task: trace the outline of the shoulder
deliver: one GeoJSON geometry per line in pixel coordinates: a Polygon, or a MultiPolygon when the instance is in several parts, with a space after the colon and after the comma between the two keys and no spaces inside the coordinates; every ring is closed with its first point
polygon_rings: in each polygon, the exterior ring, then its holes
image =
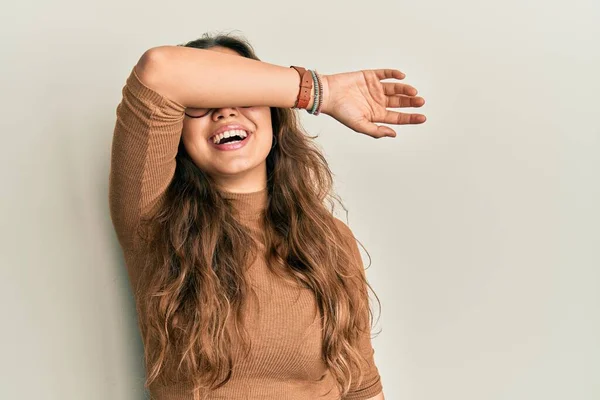
{"type": "Polygon", "coordinates": [[[351,237],[349,238],[354,238],[354,235],[352,231],[348,225],[343,221],[337,217],[333,216],[334,221],[338,229],[342,235],[346,238],[351,237]]]}
{"type": "Polygon", "coordinates": [[[346,246],[350,248],[352,252],[356,251],[357,247],[356,238],[352,230],[345,222],[338,218],[334,216],[334,221],[336,225],[340,235],[341,240],[346,246]]]}

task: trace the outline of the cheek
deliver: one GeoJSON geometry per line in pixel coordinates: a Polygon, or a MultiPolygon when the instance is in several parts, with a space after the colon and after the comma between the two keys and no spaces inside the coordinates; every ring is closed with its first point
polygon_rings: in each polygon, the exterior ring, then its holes
{"type": "Polygon", "coordinates": [[[244,110],[244,116],[256,124],[260,125],[262,130],[268,129],[271,125],[271,111],[270,107],[266,106],[259,107],[252,107],[244,110]]]}
{"type": "Polygon", "coordinates": [[[270,146],[273,133],[271,114],[269,107],[261,107],[254,111],[254,119],[259,127],[261,136],[261,143],[269,142],[269,146],[270,146]]]}
{"type": "Polygon", "coordinates": [[[202,157],[211,149],[208,148],[209,144],[206,139],[197,134],[189,133],[184,133],[181,139],[186,151],[190,156],[194,160],[201,160],[206,157],[202,157]]]}
{"type": "Polygon", "coordinates": [[[266,157],[270,151],[272,146],[272,132],[269,130],[264,130],[255,134],[253,146],[253,150],[257,156],[262,157],[266,157]]]}

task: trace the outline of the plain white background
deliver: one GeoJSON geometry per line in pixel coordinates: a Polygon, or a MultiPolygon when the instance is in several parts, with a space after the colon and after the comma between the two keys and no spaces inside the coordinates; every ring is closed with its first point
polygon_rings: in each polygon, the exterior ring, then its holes
{"type": "Polygon", "coordinates": [[[398,137],[377,140],[354,132],[325,115],[302,117],[308,131],[316,135],[336,176],[336,187],[349,211],[349,225],[372,257],[368,277],[383,303],[373,345],[387,400],[590,400],[600,398],[600,229],[600,122],[600,5],[595,0],[549,1],[379,1],[286,3],[278,1],[224,2],[177,1],[11,2],[2,11],[0,81],[2,146],[1,165],[0,302],[2,306],[0,399],[126,400],[143,398],[142,351],[124,265],[108,213],[107,190],[111,140],[122,88],[130,71],[144,50],[160,45],[172,45],[198,38],[203,32],[236,30],[251,40],[262,60],[283,66],[302,65],[326,74],[373,68],[400,68],[428,103],[420,110],[429,117],[425,125],[396,127],[398,137]]]}

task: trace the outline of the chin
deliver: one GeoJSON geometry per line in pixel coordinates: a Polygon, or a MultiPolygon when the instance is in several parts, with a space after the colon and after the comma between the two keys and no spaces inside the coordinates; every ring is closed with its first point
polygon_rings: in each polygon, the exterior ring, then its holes
{"type": "Polygon", "coordinates": [[[257,166],[255,165],[249,165],[239,160],[239,162],[234,162],[230,165],[224,168],[222,166],[217,168],[213,169],[214,173],[218,175],[224,175],[231,176],[240,175],[248,172],[257,166]]]}

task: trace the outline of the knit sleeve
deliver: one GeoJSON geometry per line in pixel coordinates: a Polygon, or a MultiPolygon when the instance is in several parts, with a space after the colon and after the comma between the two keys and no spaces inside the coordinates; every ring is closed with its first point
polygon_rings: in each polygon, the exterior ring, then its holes
{"type": "Polygon", "coordinates": [[[132,250],[137,246],[137,230],[140,219],[161,197],[165,192],[174,175],[176,163],[175,159],[181,135],[185,106],[165,97],[143,83],[133,67],[122,91],[122,99],[116,110],[116,122],[113,135],[109,179],[109,201],[110,215],[119,241],[125,252],[132,250]]]}
{"type": "MultiPolygon", "coordinates": [[[[359,341],[359,348],[367,361],[363,368],[363,379],[359,387],[355,384],[358,382],[352,384],[349,393],[342,400],[362,400],[369,399],[381,393],[383,388],[379,372],[374,359],[374,348],[373,350],[370,334],[370,329],[361,334],[359,341]]],[[[344,222],[336,218],[339,227],[344,235],[353,256],[358,260],[358,264],[361,268],[361,272],[365,277],[365,272],[364,267],[357,243],[351,230],[344,222]]],[[[367,308],[363,312],[368,313],[367,308]]],[[[365,287],[365,294],[367,292],[365,287]]]]}

